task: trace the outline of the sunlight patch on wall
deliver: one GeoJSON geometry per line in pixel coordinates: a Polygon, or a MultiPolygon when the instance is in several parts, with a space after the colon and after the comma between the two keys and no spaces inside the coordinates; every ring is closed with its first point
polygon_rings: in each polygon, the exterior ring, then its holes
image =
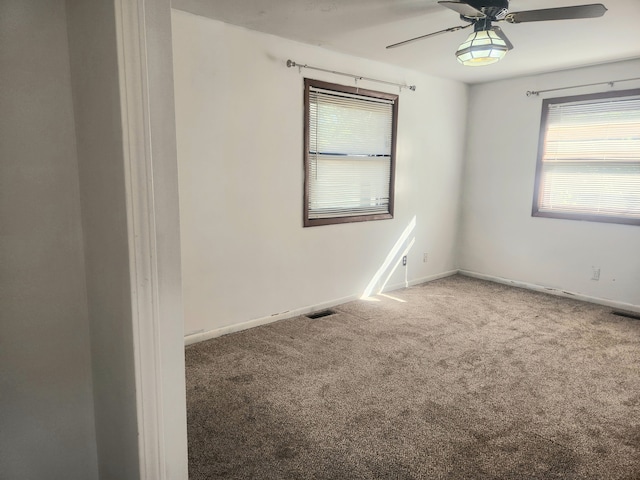
{"type": "MultiPolygon", "coordinates": [[[[387,275],[381,287],[376,292],[376,294],[382,292],[393,274],[402,261],[402,257],[407,254],[415,242],[415,237],[412,238],[407,246],[401,251],[407,240],[415,228],[416,224],[416,216],[414,216],[387,255],[380,267],[376,272],[367,286],[362,295],[361,299],[369,299],[376,286],[387,272],[387,275]]],[[[405,273],[405,284],[406,282],[406,271],[405,273]]]]}

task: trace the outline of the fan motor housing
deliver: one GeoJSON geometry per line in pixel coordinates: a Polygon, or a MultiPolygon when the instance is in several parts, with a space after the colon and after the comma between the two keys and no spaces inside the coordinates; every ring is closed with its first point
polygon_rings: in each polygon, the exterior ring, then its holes
{"type": "MultiPolygon", "coordinates": [[[[501,20],[507,15],[509,6],[509,0],[468,0],[464,2],[482,12],[491,20],[501,20]]],[[[472,21],[473,19],[465,17],[461,15],[462,20],[472,21]]]]}

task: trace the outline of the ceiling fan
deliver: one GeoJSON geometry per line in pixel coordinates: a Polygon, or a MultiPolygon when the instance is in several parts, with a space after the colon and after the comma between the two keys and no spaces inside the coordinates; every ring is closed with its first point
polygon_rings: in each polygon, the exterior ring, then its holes
{"type": "Polygon", "coordinates": [[[420,40],[444,33],[457,31],[473,26],[474,30],[456,51],[456,55],[461,64],[468,66],[476,66],[487,65],[499,61],[513,46],[500,27],[492,25],[496,22],[504,21],[515,24],[519,23],[558,20],[593,18],[602,16],[607,10],[603,4],[593,4],[533,10],[517,12],[509,12],[509,0],[467,0],[465,1],[438,1],[439,4],[456,12],[467,25],[461,25],[434,32],[390,45],[385,48],[389,49],[399,47],[420,40]]]}

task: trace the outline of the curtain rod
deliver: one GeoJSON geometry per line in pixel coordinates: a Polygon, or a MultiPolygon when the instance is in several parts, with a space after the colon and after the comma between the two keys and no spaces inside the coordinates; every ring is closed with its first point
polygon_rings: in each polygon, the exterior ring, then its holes
{"type": "Polygon", "coordinates": [[[297,63],[291,60],[287,60],[286,65],[291,68],[292,67],[298,67],[299,70],[304,68],[330,73],[350,77],[356,80],[365,80],[399,87],[401,91],[403,88],[408,88],[409,90],[416,91],[416,85],[410,85],[391,82],[361,76],[357,75],[330,70],[297,63]]]}
{"type": "Polygon", "coordinates": [[[527,91],[526,94],[529,97],[533,95],[537,96],[541,93],[543,93],[571,89],[584,87],[600,85],[608,85],[612,88],[616,82],[617,83],[631,81],[636,80],[640,80],[640,77],[633,78],[623,79],[617,80],[604,82],[600,82],[564,87],[543,90],[535,91],[527,91]]]}

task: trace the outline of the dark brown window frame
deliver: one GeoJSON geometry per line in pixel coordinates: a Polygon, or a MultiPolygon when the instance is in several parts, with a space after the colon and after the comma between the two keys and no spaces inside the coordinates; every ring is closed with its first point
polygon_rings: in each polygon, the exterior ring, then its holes
{"type": "Polygon", "coordinates": [[[350,223],[390,219],[394,218],[395,176],[396,149],[399,95],[353,87],[305,78],[304,83],[304,150],[303,154],[304,170],[304,215],[303,219],[304,227],[350,223]],[[393,101],[392,114],[392,131],[390,161],[390,177],[388,213],[352,216],[335,217],[318,219],[309,219],[309,163],[308,159],[309,153],[309,95],[310,87],[320,88],[326,90],[354,94],[393,101]]]}
{"type": "Polygon", "coordinates": [[[575,102],[587,100],[595,100],[640,95],[640,89],[625,90],[559,97],[544,99],[542,105],[536,169],[535,175],[532,216],[536,217],[584,221],[603,223],[609,223],[631,225],[640,225],[640,219],[628,218],[619,216],[605,215],[594,215],[578,213],[539,211],[542,166],[542,162],[546,141],[548,111],[550,105],[554,104],[575,102]]]}

